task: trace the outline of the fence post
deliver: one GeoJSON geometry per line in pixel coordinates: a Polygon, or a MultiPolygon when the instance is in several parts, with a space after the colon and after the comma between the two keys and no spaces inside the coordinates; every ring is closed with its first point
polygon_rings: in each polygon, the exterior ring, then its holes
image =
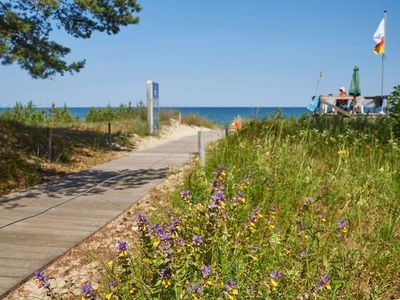
{"type": "Polygon", "coordinates": [[[108,146],[111,147],[112,140],[111,129],[111,124],[109,121],[108,126],[108,146]]]}
{"type": "Polygon", "coordinates": [[[229,129],[230,123],[226,123],[225,128],[225,136],[228,136],[229,132],[229,129]]]}
{"type": "Polygon", "coordinates": [[[178,124],[181,125],[182,123],[182,116],[181,112],[179,112],[178,117],[178,124]]]}
{"type": "Polygon", "coordinates": [[[52,160],[52,128],[49,128],[48,131],[48,161],[51,162],[52,160]]]}
{"type": "Polygon", "coordinates": [[[205,157],[204,142],[203,133],[202,131],[198,131],[198,143],[199,161],[201,166],[204,167],[205,163],[205,157]]]}

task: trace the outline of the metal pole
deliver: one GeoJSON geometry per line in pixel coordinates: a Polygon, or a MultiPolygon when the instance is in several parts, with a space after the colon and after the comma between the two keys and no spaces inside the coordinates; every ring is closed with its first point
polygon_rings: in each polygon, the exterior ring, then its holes
{"type": "Polygon", "coordinates": [[[204,144],[203,133],[202,131],[198,131],[198,146],[199,158],[200,166],[204,167],[205,163],[205,157],[204,144]]]}
{"type": "Polygon", "coordinates": [[[385,9],[384,14],[384,51],[382,55],[382,59],[381,82],[381,96],[385,95],[384,94],[384,69],[386,58],[387,40],[387,34],[386,30],[387,26],[387,12],[385,9]]]}
{"type": "Polygon", "coordinates": [[[384,63],[386,59],[386,57],[384,53],[382,56],[382,63],[381,78],[381,96],[385,95],[384,94],[384,63]]]}
{"type": "Polygon", "coordinates": [[[321,71],[317,80],[316,88],[315,90],[315,94],[314,94],[316,97],[319,88],[320,82],[322,78],[323,74],[322,71],[321,71]]]}
{"type": "Polygon", "coordinates": [[[51,162],[52,160],[52,128],[49,128],[48,135],[48,161],[51,162]]]}
{"type": "Polygon", "coordinates": [[[147,117],[149,133],[150,135],[154,134],[154,130],[153,109],[153,99],[152,90],[153,82],[151,81],[147,81],[147,117]]]}

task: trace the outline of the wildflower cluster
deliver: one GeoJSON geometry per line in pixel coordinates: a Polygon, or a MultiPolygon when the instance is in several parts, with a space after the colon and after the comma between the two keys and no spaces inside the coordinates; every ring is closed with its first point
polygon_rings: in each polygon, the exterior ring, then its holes
{"type": "Polygon", "coordinates": [[[254,231],[255,230],[256,222],[262,218],[263,216],[260,209],[255,209],[252,215],[251,215],[247,218],[247,222],[246,224],[247,228],[248,228],[252,231],[254,231]]]}
{"type": "Polygon", "coordinates": [[[162,282],[163,286],[167,288],[171,286],[172,284],[171,278],[172,274],[172,272],[170,268],[165,268],[160,270],[160,275],[162,279],[162,282]]]}
{"type": "MultiPolygon", "coordinates": [[[[109,287],[104,295],[117,295],[120,290],[126,290],[130,294],[163,298],[217,299],[221,297],[232,300],[238,298],[250,298],[254,295],[261,297],[269,297],[284,289],[284,282],[293,282],[300,280],[295,270],[304,264],[313,262],[309,253],[310,239],[308,235],[307,214],[312,214],[314,202],[311,197],[306,197],[299,218],[298,229],[292,234],[290,228],[280,229],[284,224],[280,217],[280,208],[271,205],[254,208],[252,201],[245,201],[249,188],[249,178],[242,179],[227,192],[225,180],[227,176],[225,167],[220,166],[215,172],[210,187],[210,198],[194,204],[191,200],[191,194],[189,190],[182,191],[179,196],[184,208],[169,213],[165,223],[152,223],[146,215],[138,214],[135,219],[141,248],[133,253],[128,253],[128,242],[119,240],[116,248],[119,257],[124,259],[115,261],[116,265],[110,270],[113,275],[108,280],[118,278],[118,289],[109,287]],[[231,268],[230,259],[235,259],[236,268],[231,268]],[[247,286],[247,282],[259,282],[259,285],[247,286]],[[287,275],[290,281],[283,280],[287,275]],[[142,286],[144,282],[148,282],[147,286],[142,286]],[[298,239],[298,233],[303,238],[298,239]]],[[[325,278],[321,286],[327,291],[330,283],[325,278]]],[[[93,290],[86,287],[86,297],[90,297],[93,290]]],[[[312,289],[318,289],[316,284],[312,289]]]]}
{"type": "Polygon", "coordinates": [[[340,233],[344,234],[344,235],[348,233],[349,223],[347,220],[343,219],[338,222],[338,229],[340,232],[340,233]]]}
{"type": "Polygon", "coordinates": [[[44,287],[46,288],[50,287],[49,277],[48,279],[47,275],[46,277],[43,271],[35,271],[34,274],[34,280],[35,280],[38,287],[40,288],[44,287]]]}
{"type": "Polygon", "coordinates": [[[236,281],[231,279],[225,285],[225,289],[224,293],[230,300],[234,300],[238,294],[238,291],[236,281]]]}
{"type": "Polygon", "coordinates": [[[125,241],[118,241],[117,250],[119,252],[118,256],[121,257],[122,257],[126,256],[128,247],[128,243],[125,241]]]}
{"type": "Polygon", "coordinates": [[[91,283],[85,283],[81,289],[82,291],[82,300],[92,300],[96,299],[96,291],[94,287],[93,287],[91,283]]]}
{"type": "Polygon", "coordinates": [[[272,290],[272,291],[276,291],[278,286],[279,286],[279,281],[281,278],[281,272],[277,270],[272,270],[269,274],[269,278],[270,286],[272,290]]]}

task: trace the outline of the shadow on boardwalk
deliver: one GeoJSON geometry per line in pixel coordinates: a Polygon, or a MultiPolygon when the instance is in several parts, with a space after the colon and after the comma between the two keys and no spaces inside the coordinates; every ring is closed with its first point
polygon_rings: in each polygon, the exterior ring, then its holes
{"type": "Polygon", "coordinates": [[[0,208],[11,210],[17,208],[25,207],[24,201],[28,199],[47,197],[57,199],[68,197],[72,197],[82,193],[89,194],[97,194],[105,192],[109,188],[116,190],[122,190],[130,188],[138,188],[154,180],[165,178],[168,173],[167,168],[160,168],[156,169],[144,169],[113,171],[89,170],[64,177],[58,180],[52,182],[48,182],[35,187],[27,192],[23,192],[17,195],[0,197],[0,208]]]}

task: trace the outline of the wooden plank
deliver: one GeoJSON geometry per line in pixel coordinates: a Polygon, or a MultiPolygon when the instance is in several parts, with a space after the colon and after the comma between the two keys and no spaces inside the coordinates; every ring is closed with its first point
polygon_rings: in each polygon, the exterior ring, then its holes
{"type": "MultiPolygon", "coordinates": [[[[324,104],[328,105],[334,108],[337,112],[342,114],[350,118],[355,119],[356,117],[355,115],[351,114],[347,111],[337,106],[330,103],[321,97],[320,102],[324,104]]],[[[336,97],[335,99],[337,99],[336,97]]]]}

